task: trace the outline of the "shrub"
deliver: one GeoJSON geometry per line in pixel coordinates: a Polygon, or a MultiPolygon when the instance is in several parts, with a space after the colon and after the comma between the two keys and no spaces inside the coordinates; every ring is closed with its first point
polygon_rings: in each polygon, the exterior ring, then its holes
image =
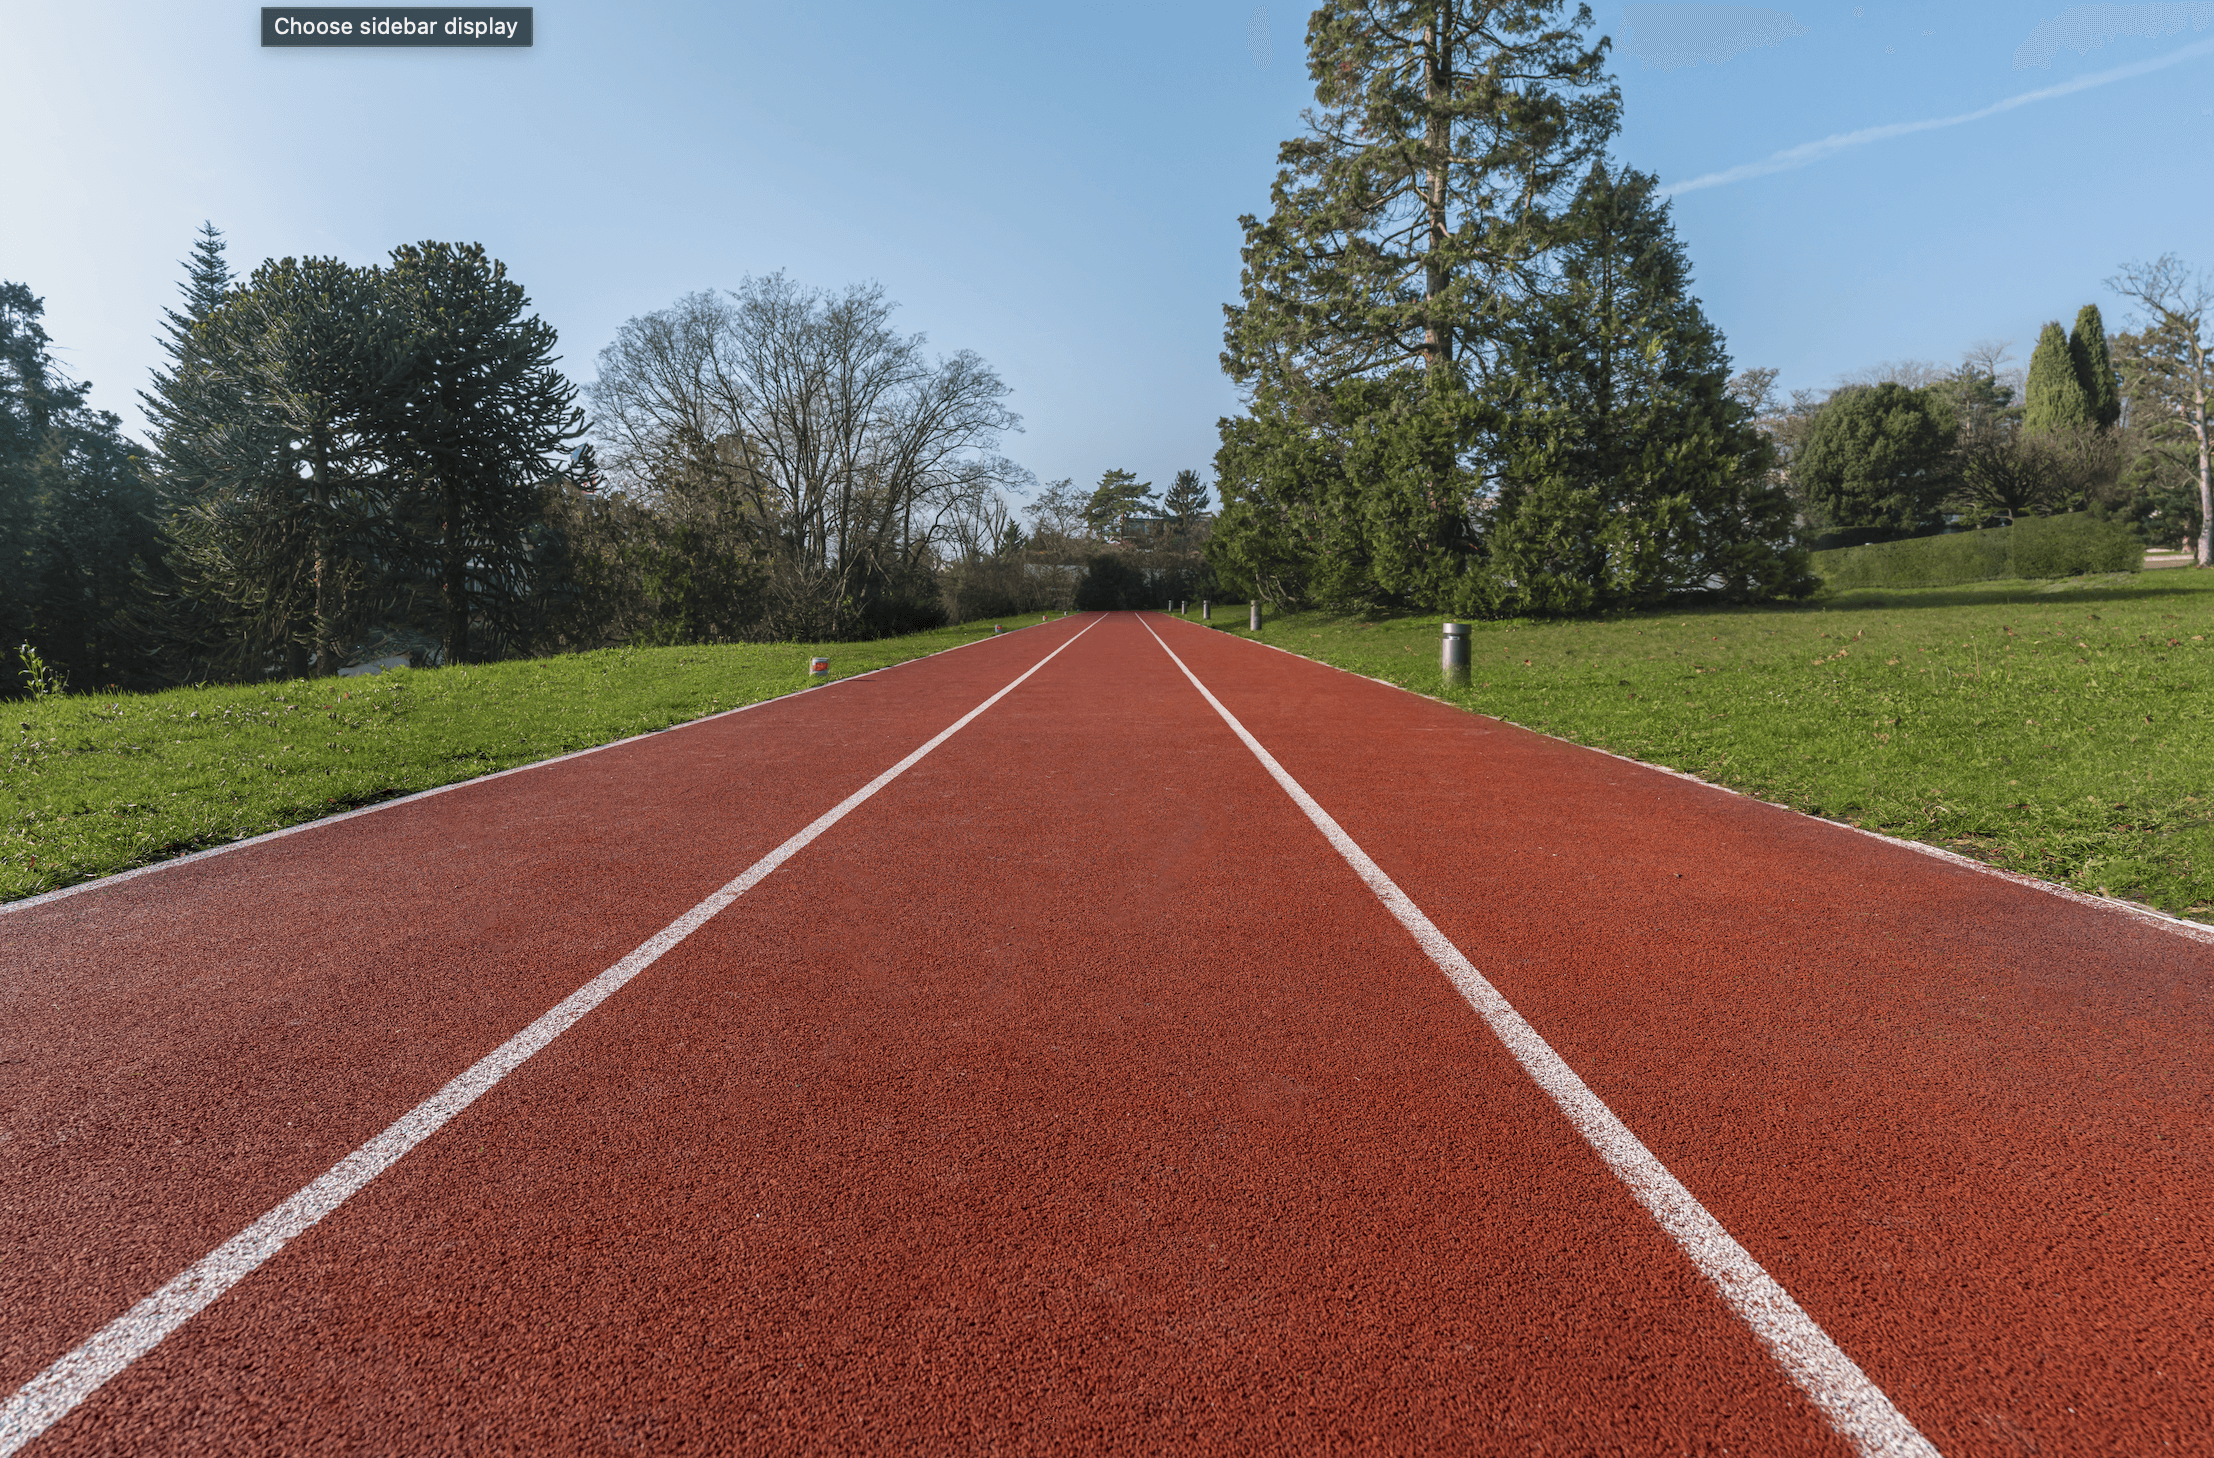
{"type": "Polygon", "coordinates": [[[2012,526],[1832,550],[1814,553],[1814,569],[1828,587],[1843,589],[1870,587],[1936,587],[2008,577],[2055,578],[2094,572],[2138,571],[2142,568],[2143,546],[2124,523],[2097,519],[2085,512],[2047,518],[2022,518],[2012,526]]]}

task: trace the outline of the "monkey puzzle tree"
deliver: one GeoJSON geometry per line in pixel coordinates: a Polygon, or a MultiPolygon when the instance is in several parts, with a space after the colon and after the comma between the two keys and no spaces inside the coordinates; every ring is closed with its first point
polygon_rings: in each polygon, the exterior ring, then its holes
{"type": "Polygon", "coordinates": [[[385,312],[375,384],[374,433],[383,456],[434,508],[435,573],[443,617],[443,658],[451,664],[471,660],[473,621],[494,628],[512,649],[528,632],[515,616],[527,593],[531,559],[530,527],[538,520],[540,493],[562,454],[584,431],[575,389],[554,365],[555,330],[528,310],[528,295],[480,245],[428,242],[396,248],[379,282],[385,312]]]}
{"type": "Polygon", "coordinates": [[[201,487],[171,518],[179,570],[195,590],[221,600],[250,635],[245,649],[279,648],[291,672],[336,673],[342,644],[369,605],[368,594],[406,549],[389,509],[387,478],[376,448],[374,374],[384,320],[375,273],[330,258],[286,259],[263,264],[194,330],[194,351],[205,373],[188,437],[172,432],[164,451],[190,463],[201,487]]]}

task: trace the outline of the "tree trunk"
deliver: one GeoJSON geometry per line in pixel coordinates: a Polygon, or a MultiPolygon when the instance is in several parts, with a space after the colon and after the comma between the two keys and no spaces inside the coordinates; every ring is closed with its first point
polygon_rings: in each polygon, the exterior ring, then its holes
{"type": "Polygon", "coordinates": [[[445,479],[441,482],[444,510],[442,577],[442,592],[445,610],[443,660],[450,665],[466,662],[468,653],[468,610],[466,580],[466,545],[462,528],[461,494],[457,483],[445,479]]]}
{"type": "Polygon", "coordinates": [[[320,678],[337,673],[336,614],[339,589],[328,528],[329,504],[329,431],[318,428],[311,436],[311,464],[315,515],[314,544],[313,674],[320,678]]]}
{"type": "Polygon", "coordinates": [[[2198,567],[2214,566],[2214,472],[2210,472],[2209,436],[2204,386],[2198,388],[2194,425],[2198,449],[2199,492],[2202,522],[2197,549],[2198,567]]]}
{"type": "Polygon", "coordinates": [[[1450,162],[1450,121],[1443,108],[1450,92],[1451,0],[1441,0],[1433,22],[1424,29],[1425,100],[1431,103],[1425,143],[1424,201],[1428,223],[1423,354],[1426,374],[1434,381],[1440,368],[1452,361],[1451,333],[1440,321],[1438,300],[1450,284],[1445,255],[1449,233],[1447,213],[1447,187],[1450,162]]]}

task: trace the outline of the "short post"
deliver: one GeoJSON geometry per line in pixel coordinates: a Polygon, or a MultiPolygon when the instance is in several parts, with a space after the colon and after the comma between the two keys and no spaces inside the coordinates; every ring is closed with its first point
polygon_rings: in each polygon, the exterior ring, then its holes
{"type": "Polygon", "coordinates": [[[1443,624],[1441,664],[1444,677],[1448,685],[1465,687],[1469,681],[1471,658],[1470,624],[1447,622],[1443,624]]]}
{"type": "Polygon", "coordinates": [[[1208,600],[1203,599],[1201,606],[1201,617],[1203,622],[1210,620],[1210,604],[1208,600]]]}
{"type": "Polygon", "coordinates": [[[829,660],[825,657],[818,657],[811,658],[809,676],[810,686],[823,684],[829,682],[829,660]]]}
{"type": "Polygon", "coordinates": [[[1261,606],[1258,600],[1249,600],[1249,631],[1258,632],[1262,627],[1261,614],[1261,606]]]}

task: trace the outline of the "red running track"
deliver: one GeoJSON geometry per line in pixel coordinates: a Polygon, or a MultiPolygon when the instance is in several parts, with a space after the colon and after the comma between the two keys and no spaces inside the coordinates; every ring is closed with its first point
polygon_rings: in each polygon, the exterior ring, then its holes
{"type": "Polygon", "coordinates": [[[1088,627],[1088,632],[24,1448],[26,1452],[1022,1451],[1852,1452],[1761,1344],[1178,670],[1146,622],[1942,1453],[2209,1452],[2207,946],[1184,624],[1122,615],[1053,625],[627,745],[1,916],[0,1392],[13,1392],[776,846],[1088,627]]]}

